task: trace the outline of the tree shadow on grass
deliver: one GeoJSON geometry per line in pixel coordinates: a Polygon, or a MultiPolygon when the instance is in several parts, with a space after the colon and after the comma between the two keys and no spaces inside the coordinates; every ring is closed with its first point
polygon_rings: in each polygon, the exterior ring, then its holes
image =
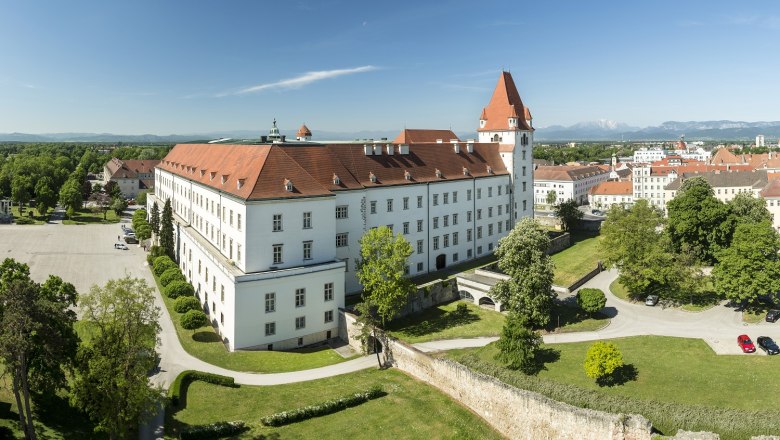
{"type": "Polygon", "coordinates": [[[636,381],[638,376],[638,372],[636,368],[633,364],[625,364],[609,375],[601,378],[596,381],[600,387],[610,387],[622,385],[630,381],[636,381]]]}
{"type": "Polygon", "coordinates": [[[421,313],[400,319],[394,321],[388,325],[388,330],[393,331],[402,331],[409,336],[416,337],[444,331],[450,328],[461,326],[476,322],[480,320],[480,316],[469,308],[464,313],[457,310],[449,311],[444,311],[438,308],[432,308],[421,313]]]}
{"type": "MultiPolygon", "coordinates": [[[[32,395],[35,405],[35,413],[38,420],[52,430],[61,434],[63,439],[68,440],[81,440],[91,438],[104,438],[104,436],[94,433],[94,424],[89,420],[88,416],[70,405],[68,398],[57,394],[32,395]]],[[[48,438],[39,434],[38,438],[43,439],[48,438]]]]}
{"type": "Polygon", "coordinates": [[[616,316],[618,312],[614,307],[607,307],[594,314],[590,314],[580,309],[576,302],[576,298],[572,296],[561,300],[556,301],[551,314],[550,322],[545,326],[544,330],[548,332],[553,332],[560,328],[579,323],[589,319],[598,320],[605,320],[616,316]]]}
{"type": "Polygon", "coordinates": [[[529,369],[528,374],[535,375],[542,371],[546,371],[547,369],[546,364],[553,363],[557,362],[560,358],[560,351],[547,347],[538,350],[535,356],[534,361],[534,365],[529,369]]]}
{"type": "Polygon", "coordinates": [[[197,342],[210,343],[222,342],[221,337],[217,334],[213,332],[205,331],[200,331],[192,334],[192,339],[197,342]]]}

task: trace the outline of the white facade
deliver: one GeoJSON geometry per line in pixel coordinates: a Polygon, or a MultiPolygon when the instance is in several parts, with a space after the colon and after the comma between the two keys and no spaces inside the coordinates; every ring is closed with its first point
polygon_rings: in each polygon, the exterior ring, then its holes
{"type": "Polygon", "coordinates": [[[534,183],[534,204],[546,204],[548,191],[555,191],[556,195],[556,199],[555,203],[559,203],[574,200],[579,206],[588,202],[588,194],[592,188],[602,182],[607,181],[610,177],[610,172],[598,169],[599,171],[580,176],[573,172],[572,177],[551,179],[540,177],[537,173],[534,183]]]}
{"type": "Polygon", "coordinates": [[[651,165],[642,165],[634,168],[633,173],[633,200],[644,199],[649,201],[651,205],[664,209],[668,200],[665,188],[668,184],[677,179],[677,173],[672,170],[667,173],[655,174],[651,174],[651,165]]]}
{"type": "Polygon", "coordinates": [[[634,163],[648,163],[657,161],[664,158],[668,155],[665,150],[658,148],[653,148],[649,149],[645,147],[641,148],[641,149],[634,151],[633,159],[634,163]]]}
{"type": "Polygon", "coordinates": [[[756,136],[755,145],[757,147],[765,147],[765,136],[763,135],[758,135],[756,136]]]}

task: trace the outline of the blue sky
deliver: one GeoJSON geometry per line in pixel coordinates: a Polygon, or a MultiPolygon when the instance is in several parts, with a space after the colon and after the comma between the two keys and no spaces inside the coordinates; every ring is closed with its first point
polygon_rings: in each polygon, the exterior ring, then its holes
{"type": "Polygon", "coordinates": [[[607,118],[638,126],[655,125],[667,120],[780,120],[780,4],[775,1],[588,1],[294,1],[58,1],[0,0],[0,132],[90,132],[177,134],[246,129],[266,131],[275,117],[282,129],[296,129],[303,121],[313,130],[346,131],[452,127],[456,132],[472,132],[502,68],[510,70],[537,127],[607,118]]]}

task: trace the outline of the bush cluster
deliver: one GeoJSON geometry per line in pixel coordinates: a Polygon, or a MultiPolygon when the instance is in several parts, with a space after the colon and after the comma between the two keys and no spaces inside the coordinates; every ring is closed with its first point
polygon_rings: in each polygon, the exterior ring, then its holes
{"type": "Polygon", "coordinates": [[[185,281],[176,280],[171,282],[163,288],[163,290],[166,296],[172,299],[175,299],[184,296],[194,296],[194,289],[189,282],[185,281]]]}
{"type": "Polygon", "coordinates": [[[14,218],[14,222],[18,225],[25,225],[34,224],[35,220],[31,218],[27,217],[16,217],[14,218]]]}
{"type": "Polygon", "coordinates": [[[176,377],[169,390],[168,396],[172,405],[177,406],[180,400],[182,393],[186,391],[187,386],[195,381],[201,381],[217,385],[234,388],[241,387],[235,383],[234,378],[210,373],[192,370],[185,370],[176,377]]]}
{"type": "Polygon", "coordinates": [[[327,401],[314,405],[299,408],[270,415],[261,419],[262,423],[267,426],[277,427],[309,419],[334,413],[386,395],[380,386],[377,385],[364,392],[358,393],[327,401]]]}
{"type": "Polygon", "coordinates": [[[201,305],[200,301],[196,298],[192,296],[183,296],[175,299],[173,307],[176,312],[181,313],[185,313],[190,310],[201,310],[201,305]]]}
{"type": "Polygon", "coordinates": [[[184,276],[178,267],[174,267],[167,269],[161,274],[159,278],[160,284],[164,287],[175,281],[186,281],[184,276]]]}
{"type": "Polygon", "coordinates": [[[581,309],[590,314],[594,314],[604,308],[606,304],[606,296],[602,290],[594,288],[581,288],[576,295],[577,302],[581,309]]]}
{"type": "Polygon", "coordinates": [[[165,252],[161,247],[157,245],[153,245],[150,249],[150,251],[148,255],[147,256],[147,261],[149,265],[153,267],[154,260],[157,258],[161,256],[165,256],[165,252]]]}
{"type": "Polygon", "coordinates": [[[208,316],[201,310],[189,310],[181,316],[180,323],[182,327],[189,330],[193,330],[204,326],[208,324],[208,316]]]}
{"type": "Polygon", "coordinates": [[[243,421],[236,421],[226,422],[222,421],[205,425],[195,425],[184,429],[180,434],[179,438],[182,440],[202,440],[234,436],[250,429],[243,421]]]}
{"type": "Polygon", "coordinates": [[[158,276],[162,275],[167,269],[174,268],[178,268],[178,266],[170,257],[166,256],[161,256],[154,259],[152,267],[154,274],[158,276]]]}
{"type": "Polygon", "coordinates": [[[685,404],[676,402],[648,400],[601,392],[511,371],[498,365],[481,360],[475,355],[471,354],[459,358],[459,362],[471,369],[493,377],[505,383],[518,388],[538,393],[557,401],[566,403],[582,408],[588,408],[618,414],[640,414],[652,421],[654,428],[668,434],[673,434],[679,429],[690,431],[705,431],[719,433],[722,439],[742,439],[757,435],[764,435],[780,432],[780,418],[776,411],[754,411],[685,404]]]}

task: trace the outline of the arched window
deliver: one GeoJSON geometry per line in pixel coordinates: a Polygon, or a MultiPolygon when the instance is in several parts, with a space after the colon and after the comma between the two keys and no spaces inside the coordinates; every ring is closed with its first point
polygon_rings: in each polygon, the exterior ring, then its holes
{"type": "Polygon", "coordinates": [[[493,142],[499,142],[499,138],[500,139],[498,134],[495,134],[493,137],[493,142]]]}

